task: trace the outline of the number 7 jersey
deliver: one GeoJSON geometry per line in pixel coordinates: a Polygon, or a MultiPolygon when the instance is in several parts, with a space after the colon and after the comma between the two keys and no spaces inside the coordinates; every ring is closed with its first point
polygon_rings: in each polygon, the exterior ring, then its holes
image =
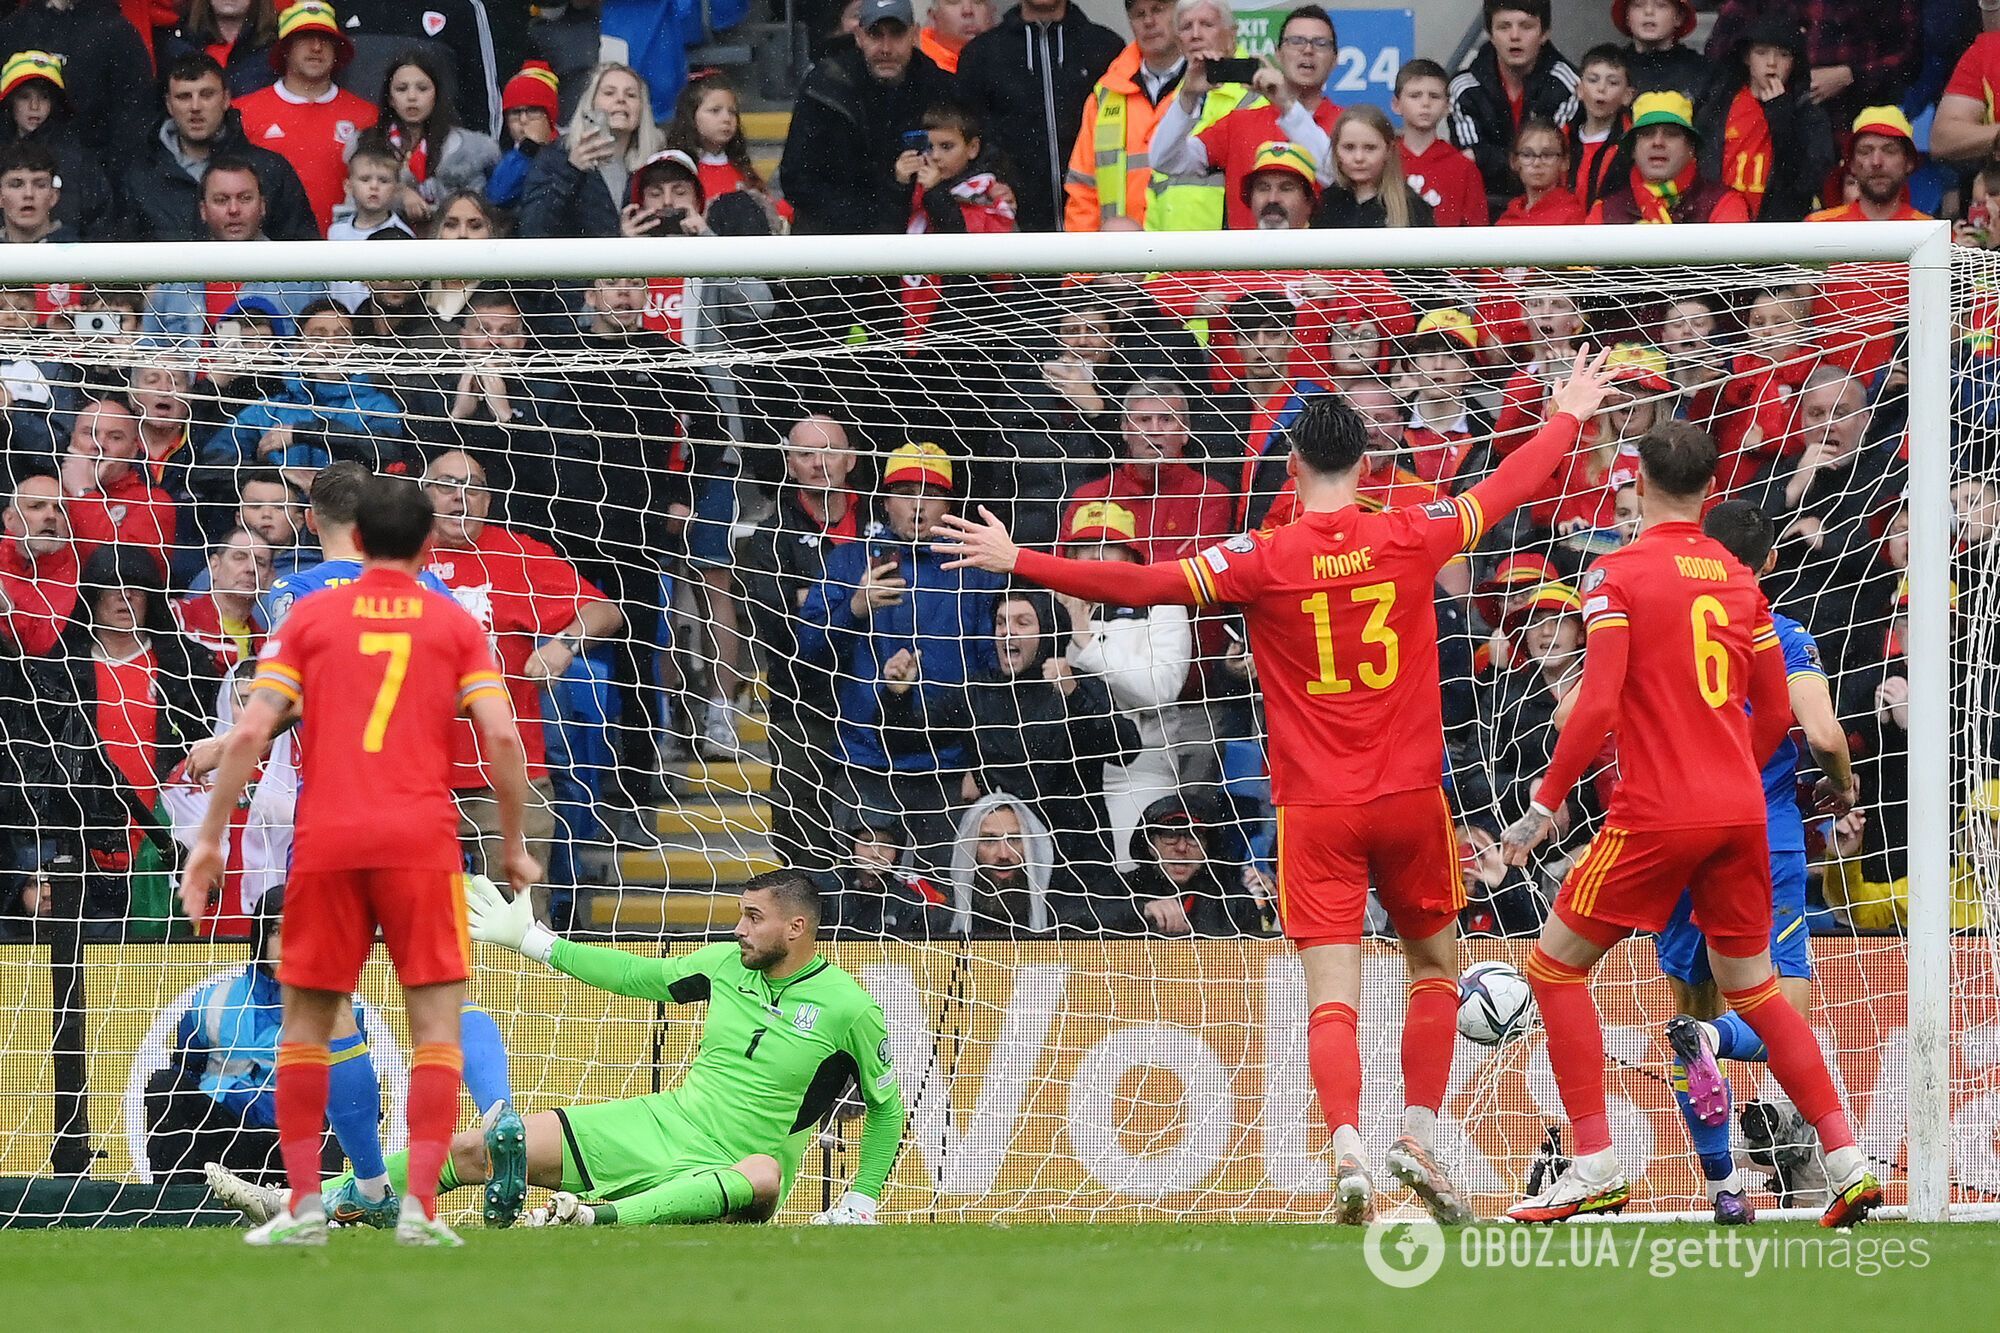
{"type": "Polygon", "coordinates": [[[301,706],[301,777],[292,865],[298,871],[369,869],[462,870],[457,811],[449,787],[456,719],[474,698],[489,690],[507,698],[483,630],[453,599],[429,590],[404,573],[375,567],[356,580],[302,600],[262,648],[254,687],[274,690],[301,706]]]}
{"type": "Polygon", "coordinates": [[[1479,504],[1468,494],[1421,506],[1372,512],[1353,506],[1333,512],[1308,512],[1295,523],[1230,539],[1180,563],[1198,605],[1226,603],[1241,605],[1266,713],[1273,800],[1276,805],[1355,805],[1389,794],[1439,786],[1443,776],[1443,729],[1434,592],[1437,572],[1453,557],[1477,543],[1484,527],[1479,504]]]}

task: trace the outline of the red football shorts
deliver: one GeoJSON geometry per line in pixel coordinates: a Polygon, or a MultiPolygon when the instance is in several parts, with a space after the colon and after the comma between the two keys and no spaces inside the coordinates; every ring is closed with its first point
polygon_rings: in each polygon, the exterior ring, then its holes
{"type": "Polygon", "coordinates": [[[1761,819],[1756,824],[1639,832],[1606,825],[1569,872],[1557,897],[1556,912],[1588,939],[1605,934],[1590,925],[1656,932],[1665,928],[1684,888],[1692,894],[1693,918],[1711,944],[1727,957],[1751,956],[1769,946],[1772,912],[1772,895],[1766,825],[1761,819]]]}
{"type": "Polygon", "coordinates": [[[1355,806],[1280,806],[1277,810],[1276,875],[1279,917],[1284,934],[1299,947],[1360,942],[1369,888],[1372,883],[1399,936],[1409,939],[1429,938],[1454,920],[1466,903],[1453,819],[1441,788],[1425,788],[1385,795],[1355,806]]]}
{"type": "Polygon", "coordinates": [[[416,987],[467,980],[470,955],[464,875],[455,871],[402,869],[293,871],[286,885],[279,981],[291,987],[347,993],[354,989],[379,927],[403,987],[416,987]]]}

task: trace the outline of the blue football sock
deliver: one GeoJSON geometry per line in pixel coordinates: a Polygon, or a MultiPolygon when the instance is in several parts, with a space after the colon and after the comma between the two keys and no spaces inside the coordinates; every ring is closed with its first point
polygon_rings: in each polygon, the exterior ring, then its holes
{"type": "Polygon", "coordinates": [[[358,1180],[373,1180],[386,1174],[380,1136],[381,1094],[379,1079],[362,1032],[358,1032],[330,1042],[331,1058],[327,1119],[358,1180]]]}
{"type": "Polygon", "coordinates": [[[1766,1046],[1745,1021],[1732,1010],[1725,1012],[1711,1023],[1717,1035],[1716,1054],[1719,1058],[1753,1062],[1768,1062],[1766,1046]]]}
{"type": "MultiPolygon", "coordinates": [[[[1726,1180],[1734,1169],[1734,1161],[1730,1146],[1730,1127],[1728,1116],[1718,1125],[1708,1125],[1699,1118],[1687,1090],[1686,1070],[1676,1060],[1672,1082],[1675,1098],[1689,1132],[1691,1142],[1699,1158],[1705,1179],[1712,1182],[1726,1180]]],[[[1729,1083],[1724,1079],[1725,1097],[1730,1095],[1729,1083]]]]}
{"type": "Polygon", "coordinates": [[[461,1012],[461,1042],[463,1058],[463,1080],[478,1113],[482,1113],[497,1101],[512,1099],[507,1054],[495,1021],[485,1011],[467,1004],[461,1012]]]}

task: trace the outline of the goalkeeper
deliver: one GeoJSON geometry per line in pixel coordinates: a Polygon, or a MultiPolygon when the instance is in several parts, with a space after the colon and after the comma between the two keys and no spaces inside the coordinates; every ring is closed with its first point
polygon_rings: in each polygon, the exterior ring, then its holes
{"type": "Polygon", "coordinates": [[[827,1223],[870,1223],[900,1146],[905,1117],[881,1008],[851,975],[815,954],[820,898],[806,875],[783,869],[756,876],[743,886],[734,943],[714,943],[679,958],[651,959],[560,939],[535,922],[526,894],[509,901],[489,881],[473,878],[468,898],[470,936],[547,963],[569,976],[620,995],[679,1003],[709,1002],[697,1053],[679,1088],[645,1096],[528,1115],[522,1144],[477,1128],[456,1136],[439,1191],[492,1180],[513,1208],[488,1213],[489,1225],[510,1225],[530,1183],[557,1191],[547,1206],[530,1212],[528,1225],[625,1225],[768,1220],[784,1202],[816,1125],[853,1082],[866,1109],[857,1173],[841,1204],[812,1220],[827,1223]]]}

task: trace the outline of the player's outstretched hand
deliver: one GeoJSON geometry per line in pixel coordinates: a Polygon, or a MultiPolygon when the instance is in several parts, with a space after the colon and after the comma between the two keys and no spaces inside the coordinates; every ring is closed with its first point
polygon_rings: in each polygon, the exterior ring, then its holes
{"type": "Polygon", "coordinates": [[[1580,347],[1569,376],[1552,394],[1549,405],[1551,414],[1568,413],[1587,423],[1597,411],[1613,388],[1612,378],[1606,371],[1610,351],[1608,347],[1593,355],[1591,346],[1586,343],[1580,347]]]}
{"type": "Polygon", "coordinates": [[[183,909],[190,922],[198,927],[207,917],[213,891],[220,885],[224,871],[224,857],[220,846],[201,842],[191,849],[181,877],[180,898],[183,909]]]}
{"type": "Polygon", "coordinates": [[[1505,864],[1514,867],[1525,866],[1536,849],[1547,837],[1553,821],[1550,815],[1532,806],[1523,816],[1508,827],[1502,835],[1502,851],[1505,864]]]}
{"type": "Polygon", "coordinates": [[[1020,551],[1004,524],[983,504],[978,510],[984,522],[975,523],[957,514],[945,514],[932,528],[933,548],[937,553],[951,557],[942,567],[947,570],[971,567],[1002,575],[1013,573],[1020,551]]]}
{"type": "Polygon", "coordinates": [[[810,1219],[812,1225],[876,1225],[877,1200],[853,1191],[848,1191],[834,1208],[821,1212],[810,1219]]]}

